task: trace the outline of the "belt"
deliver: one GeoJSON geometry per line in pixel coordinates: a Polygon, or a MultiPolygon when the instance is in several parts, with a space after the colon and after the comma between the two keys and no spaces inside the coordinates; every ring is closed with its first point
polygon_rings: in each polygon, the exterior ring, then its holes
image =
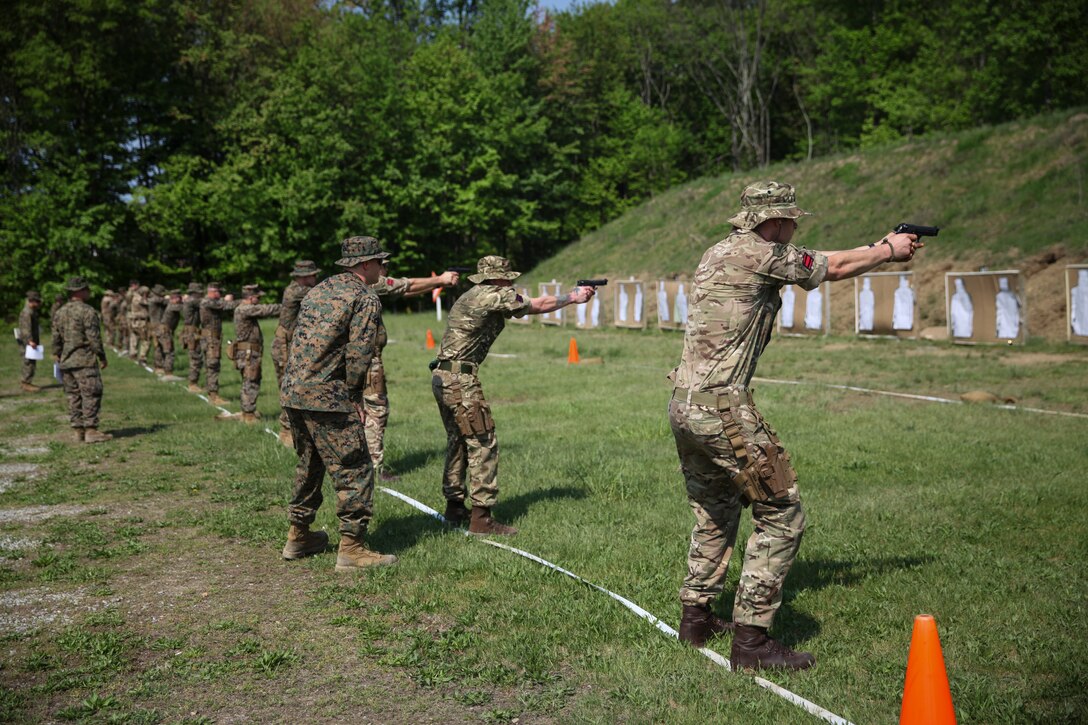
{"type": "Polygon", "coordinates": [[[439,361],[435,369],[451,372],[456,372],[464,374],[476,374],[479,366],[477,364],[457,361],[439,361]]]}
{"type": "Polygon", "coordinates": [[[721,393],[695,391],[684,388],[675,388],[672,396],[673,400],[692,403],[722,410],[743,405],[754,405],[752,390],[744,386],[731,386],[723,389],[721,393]]]}

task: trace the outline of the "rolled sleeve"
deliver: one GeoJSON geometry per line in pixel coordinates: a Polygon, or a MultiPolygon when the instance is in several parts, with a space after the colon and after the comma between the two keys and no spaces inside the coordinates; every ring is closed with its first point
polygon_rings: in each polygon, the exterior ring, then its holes
{"type": "Polygon", "coordinates": [[[768,277],[778,280],[786,284],[795,284],[806,290],[816,289],[826,278],[828,267],[828,257],[817,251],[797,247],[791,244],[777,244],[771,257],[769,267],[764,273],[768,277]]]}

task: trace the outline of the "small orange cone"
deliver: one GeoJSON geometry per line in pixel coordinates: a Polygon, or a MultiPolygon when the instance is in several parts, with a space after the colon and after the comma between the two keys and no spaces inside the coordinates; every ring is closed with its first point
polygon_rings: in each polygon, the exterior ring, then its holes
{"type": "Polygon", "coordinates": [[[907,667],[900,721],[900,725],[955,725],[956,721],[950,690],[935,620],[932,615],[918,615],[914,621],[912,637],[907,667]]]}
{"type": "Polygon", "coordinates": [[[575,338],[572,337],[570,340],[568,354],[568,364],[576,364],[580,362],[579,354],[575,338]]]}
{"type": "Polygon", "coordinates": [[[431,329],[427,329],[426,336],[426,350],[434,349],[436,345],[431,329]]]}

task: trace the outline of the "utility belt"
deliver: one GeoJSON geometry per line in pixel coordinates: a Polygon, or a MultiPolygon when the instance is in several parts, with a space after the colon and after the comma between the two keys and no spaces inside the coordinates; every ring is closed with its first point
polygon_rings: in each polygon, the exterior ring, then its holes
{"type": "Polygon", "coordinates": [[[745,505],[757,502],[786,498],[797,479],[788,454],[774,431],[754,406],[752,391],[744,386],[732,386],[715,393],[697,391],[681,388],[674,389],[672,399],[717,409],[721,418],[723,429],[722,433],[732,449],[739,471],[732,479],[733,486],[741,493],[745,505]],[[751,409],[751,413],[764,428],[770,443],[760,443],[747,434],[741,424],[742,418],[739,408],[746,405],[751,409]]]}
{"type": "Polygon", "coordinates": [[[252,357],[260,357],[263,352],[263,347],[261,343],[251,342],[228,341],[226,348],[226,355],[228,359],[238,362],[245,362],[252,357]]]}
{"type": "Polygon", "coordinates": [[[478,373],[479,365],[474,363],[458,361],[440,361],[434,360],[429,365],[430,370],[440,370],[457,373],[475,375],[478,373]]]}

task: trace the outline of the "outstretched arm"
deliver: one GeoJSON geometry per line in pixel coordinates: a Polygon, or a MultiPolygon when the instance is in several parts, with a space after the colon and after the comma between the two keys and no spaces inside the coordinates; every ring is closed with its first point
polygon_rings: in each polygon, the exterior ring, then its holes
{"type": "Polygon", "coordinates": [[[575,287],[570,293],[563,295],[544,295],[530,300],[530,306],[527,311],[528,314],[542,314],[552,312],[572,304],[578,304],[586,302],[594,296],[596,290],[592,287],[575,287]]]}
{"type": "Polygon", "coordinates": [[[830,281],[838,281],[852,278],[868,272],[882,264],[893,262],[905,262],[911,260],[916,250],[925,246],[924,242],[918,241],[916,235],[891,233],[874,244],[863,246],[848,250],[835,251],[824,253],[828,260],[828,269],[826,279],[830,281]]]}

